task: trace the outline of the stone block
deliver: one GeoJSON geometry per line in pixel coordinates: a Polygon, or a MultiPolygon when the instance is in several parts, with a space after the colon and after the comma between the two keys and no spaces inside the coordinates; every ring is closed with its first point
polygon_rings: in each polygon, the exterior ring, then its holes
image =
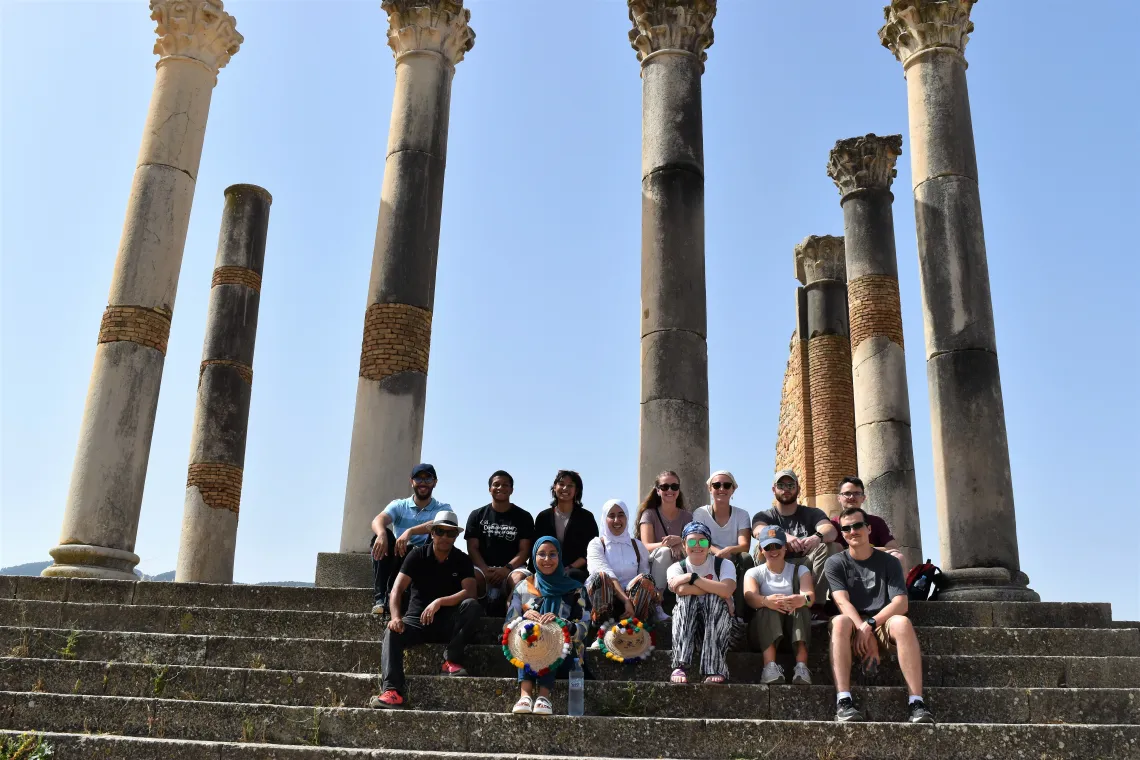
{"type": "Polygon", "coordinates": [[[877,422],[892,422],[901,423],[909,427],[911,422],[907,380],[905,372],[905,352],[900,344],[883,335],[874,335],[866,338],[857,345],[852,356],[852,369],[856,425],[861,426],[877,422]]]}
{"type": "Polygon", "coordinates": [[[993,616],[994,605],[987,602],[970,602],[916,601],[909,604],[909,617],[916,626],[949,626],[972,627],[994,625],[993,616]]]}
{"type": "Polygon", "coordinates": [[[962,57],[948,50],[949,54],[933,55],[917,60],[906,69],[907,80],[910,148],[913,182],[916,188],[928,180],[946,175],[959,175],[977,181],[978,176],[965,65],[962,57]]]}
{"type": "Polygon", "coordinates": [[[686,502],[690,504],[705,504],[709,498],[705,482],[711,470],[709,456],[709,411],[707,407],[675,399],[659,399],[641,404],[640,419],[639,475],[640,483],[639,493],[646,493],[652,486],[657,474],[667,468],[678,473],[686,502]]]}
{"type": "Polygon", "coordinates": [[[155,164],[181,172],[193,180],[198,172],[212,92],[216,76],[209,65],[202,66],[188,58],[169,60],[157,68],[155,82],[137,163],[141,165],[155,164]]]}
{"type": "Polygon", "coordinates": [[[54,601],[61,602],[66,601],[68,579],[34,576],[15,576],[16,585],[15,598],[20,600],[43,601],[54,601]]]}
{"type": "MultiPolygon", "coordinates": [[[[208,641],[208,656],[206,664],[225,667],[286,670],[291,669],[333,672],[379,672],[381,648],[379,642],[335,641],[300,639],[233,637],[228,636],[209,636],[208,641]]],[[[437,662],[433,672],[440,670],[437,662]]]]}
{"type": "Polygon", "coordinates": [[[1110,627],[1111,617],[1111,606],[1106,603],[1042,602],[1034,603],[998,602],[993,605],[994,625],[1013,628],[1103,628],[1110,627]]]}
{"type": "MultiPolygon", "coordinates": [[[[373,673],[323,673],[308,671],[292,671],[253,669],[246,671],[245,700],[276,704],[300,706],[327,706],[366,707],[371,695],[380,693],[379,672],[373,673]]],[[[467,692],[442,679],[425,679],[444,686],[456,697],[467,692]]],[[[419,688],[414,688],[414,692],[420,705],[419,688]]],[[[481,681],[485,679],[469,679],[473,681],[481,681]]],[[[481,701],[473,704],[488,704],[481,701]]]]}
{"type": "Polygon", "coordinates": [[[1036,657],[986,656],[952,656],[942,658],[942,676],[939,684],[944,687],[964,686],[985,687],[1036,687],[1055,688],[1065,685],[1066,658],[1047,656],[1036,657]]]}
{"type": "Polygon", "coordinates": [[[75,603],[92,603],[122,605],[132,604],[136,582],[108,579],[72,577],[67,580],[67,601],[75,603]]]}
{"type": "Polygon", "coordinates": [[[662,399],[685,401],[708,409],[709,402],[708,391],[708,361],[706,340],[703,335],[684,330],[663,330],[643,336],[641,343],[641,366],[642,370],[641,403],[662,399]]]}
{"type": "MultiPolygon", "coordinates": [[[[857,279],[869,276],[898,277],[896,248],[893,221],[892,195],[888,192],[861,192],[846,197],[842,202],[844,221],[845,267],[848,282],[854,284],[857,279]]],[[[897,284],[895,291],[897,300],[897,284]]]]}
{"type": "Polygon", "coordinates": [[[653,172],[642,180],[641,336],[662,330],[684,330],[707,336],[704,222],[704,185],[702,176],[687,170],[671,168],[653,172]]]}
{"type": "MultiPolygon", "coordinates": [[[[333,553],[320,552],[317,557],[315,583],[320,588],[352,588],[371,587],[373,583],[373,572],[371,556],[366,553],[333,553]]],[[[368,609],[371,609],[372,596],[370,594],[368,609]]]]}
{"type": "Polygon", "coordinates": [[[1029,708],[1032,723],[1053,723],[1140,724],[1140,689],[1071,689],[1034,689],[1029,691],[1029,708]]]}
{"type": "Polygon", "coordinates": [[[369,577],[368,590],[357,588],[337,589],[259,585],[149,582],[140,583],[135,595],[134,603],[140,605],[188,607],[240,608],[266,610],[312,610],[334,612],[360,612],[371,609],[371,579],[369,577]]]}
{"type": "Polygon", "coordinates": [[[0,575],[0,599],[12,599],[16,597],[17,581],[18,576],[0,575]]]}
{"type": "Polygon", "coordinates": [[[689,56],[665,55],[656,57],[642,67],[642,177],[663,168],[680,168],[703,175],[703,126],[701,80],[703,68],[699,61],[689,56]]]}
{"type": "Polygon", "coordinates": [[[406,151],[420,152],[442,159],[446,156],[449,118],[451,85],[454,70],[442,56],[412,55],[401,58],[397,66],[387,150],[388,155],[406,151]]]}
{"type": "Polygon", "coordinates": [[[1073,688],[1140,688],[1140,657],[1088,656],[1064,658],[1064,680],[1057,685],[1073,688]]]}

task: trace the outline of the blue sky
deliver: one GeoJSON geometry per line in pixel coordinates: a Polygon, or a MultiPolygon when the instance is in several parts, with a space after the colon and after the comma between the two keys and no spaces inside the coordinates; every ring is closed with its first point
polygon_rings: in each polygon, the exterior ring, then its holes
{"type": "MultiPolygon", "coordinates": [[[[639,383],[640,83],[623,0],[564,3],[469,0],[477,40],[455,77],[423,452],[441,473],[437,495],[464,515],[487,501],[486,478],[497,467],[513,472],[518,504],[539,511],[556,468],[578,468],[594,512],[610,497],[636,503],[639,383]]],[[[235,574],[238,581],[312,580],[316,553],[338,547],[361,336],[393,86],[393,65],[379,3],[230,2],[245,44],[218,77],[184,258],[136,548],[145,573],[175,567],[197,375],[224,187],[239,182],[261,184],[273,193],[235,574]]],[[[1113,601],[1116,618],[1140,618],[1134,530],[1138,408],[1134,221],[1137,213],[1136,46],[1075,40],[1066,29],[1081,22],[1071,2],[979,2],[967,58],[1023,566],[1044,600],[1113,601]]],[[[3,3],[0,19],[0,204],[0,565],[43,560],[57,540],[84,400],[154,74],[153,29],[145,3],[3,3]]],[[[769,501],[780,387],[794,321],[793,245],[807,235],[843,233],[838,194],[823,168],[834,140],[864,134],[908,133],[902,67],[878,41],[882,2],[721,0],[703,83],[712,465],[732,470],[742,485],[734,502],[752,511],[769,501]]],[[[924,544],[936,563],[938,546],[909,158],[906,140],[895,187],[895,216],[924,544]]],[[[1136,3],[1101,3],[1095,15],[1125,30],[1140,22],[1136,3]]]]}

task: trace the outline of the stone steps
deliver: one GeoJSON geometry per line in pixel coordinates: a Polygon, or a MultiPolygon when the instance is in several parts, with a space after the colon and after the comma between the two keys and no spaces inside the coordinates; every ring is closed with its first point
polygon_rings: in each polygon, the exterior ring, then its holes
{"type": "Polygon", "coordinates": [[[758,750],[788,760],[859,756],[859,749],[875,748],[864,756],[941,760],[987,757],[1046,757],[1050,758],[1135,757],[1140,750],[1140,726],[1078,725],[945,724],[920,726],[898,723],[835,724],[829,722],[616,717],[516,716],[501,713],[296,707],[215,702],[2,692],[0,710],[8,729],[62,732],[90,732],[218,742],[250,741],[273,744],[421,750],[428,752],[540,753],[551,750],[576,756],[646,755],[694,758],[754,757],[758,750]]]}
{"type": "MultiPolygon", "coordinates": [[[[379,688],[376,675],[83,661],[11,659],[0,665],[0,691],[254,703],[317,707],[362,707],[379,688]]],[[[588,684],[587,714],[656,717],[728,718],[832,721],[835,691],[830,685],[803,686],[742,684],[675,686],[664,682],[595,681],[588,684]]],[[[925,696],[942,723],[1055,723],[1140,724],[1140,689],[1088,689],[963,687],[931,687],[925,696]]],[[[514,678],[476,678],[448,679],[431,676],[409,677],[409,695],[416,710],[461,711],[473,706],[484,712],[507,712],[518,696],[514,678]]],[[[904,687],[857,687],[854,691],[869,721],[899,721],[907,695],[904,687]]],[[[555,686],[555,703],[565,705],[565,680],[555,686]]]]}

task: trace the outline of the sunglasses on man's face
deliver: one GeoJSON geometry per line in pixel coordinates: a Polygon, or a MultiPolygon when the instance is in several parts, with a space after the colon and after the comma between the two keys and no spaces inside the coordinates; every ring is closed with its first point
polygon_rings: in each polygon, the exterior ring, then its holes
{"type": "Polygon", "coordinates": [[[435,482],[436,479],[434,477],[426,476],[418,476],[413,478],[413,482],[418,485],[430,484],[435,482]]]}
{"type": "Polygon", "coordinates": [[[657,489],[662,492],[669,491],[679,491],[679,483],[668,483],[666,484],[657,484],[657,489]]]}
{"type": "Polygon", "coordinates": [[[720,481],[709,484],[713,490],[730,489],[734,487],[734,484],[730,482],[718,482],[720,481]]]}
{"type": "Polygon", "coordinates": [[[796,483],[789,481],[781,481],[776,484],[776,489],[784,491],[790,491],[796,489],[796,483]]]}
{"type": "Polygon", "coordinates": [[[711,545],[709,539],[703,538],[697,539],[687,539],[687,546],[691,548],[707,548],[711,545]]]}
{"type": "Polygon", "coordinates": [[[840,526],[840,531],[844,533],[849,533],[853,531],[861,530],[868,526],[865,522],[859,521],[846,525],[840,526]]]}
{"type": "Polygon", "coordinates": [[[440,528],[433,528],[431,532],[433,536],[453,538],[457,538],[459,534],[459,530],[440,528]]]}

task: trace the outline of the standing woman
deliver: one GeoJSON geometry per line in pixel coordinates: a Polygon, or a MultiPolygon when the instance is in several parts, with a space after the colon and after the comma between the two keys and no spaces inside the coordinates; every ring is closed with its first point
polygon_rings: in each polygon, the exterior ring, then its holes
{"type": "Polygon", "coordinates": [[[688,683],[688,673],[699,633],[701,633],[701,672],[706,675],[705,683],[724,683],[728,677],[726,654],[731,643],[734,623],[729,604],[737,585],[735,567],[732,562],[714,556],[711,552],[711,531],[702,523],[694,521],[683,528],[686,557],[668,569],[668,586],[677,596],[677,604],[673,612],[672,643],[673,672],[670,677],[671,683],[688,683]]]}
{"type": "MultiPolygon", "coordinates": [[[[713,556],[731,561],[735,565],[736,577],[743,579],[747,570],[755,566],[755,561],[748,552],[752,537],[750,517],[744,509],[730,505],[731,499],[738,486],[733,475],[729,471],[721,470],[713,473],[707,482],[712,502],[695,510],[693,520],[707,526],[711,533],[713,556]]],[[[733,601],[733,612],[738,618],[751,617],[750,609],[745,606],[743,595],[743,583],[737,585],[733,601]]]]}
{"type": "Polygon", "coordinates": [[[658,596],[655,584],[649,573],[649,553],[641,541],[630,536],[627,507],[623,501],[614,499],[606,502],[603,508],[604,522],[602,535],[590,540],[587,551],[587,568],[590,574],[584,586],[592,604],[594,622],[634,617],[644,622],[652,621],[657,609],[658,596]]]}
{"type": "Polygon", "coordinates": [[[555,536],[560,543],[562,559],[568,575],[583,584],[587,577],[587,549],[589,542],[599,534],[597,523],[594,516],[582,506],[583,483],[579,473],[569,470],[559,470],[550,489],[552,497],[551,508],[544,510],[537,515],[535,521],[535,535],[555,536]]]}
{"type": "MultiPolygon", "coordinates": [[[[587,629],[588,607],[582,584],[568,576],[564,571],[559,540],[547,534],[534,543],[531,557],[536,572],[519,583],[513,591],[506,616],[506,624],[520,617],[544,624],[552,621],[556,617],[570,622],[573,656],[580,658],[587,629]]],[[[511,712],[519,714],[551,715],[553,711],[550,695],[556,675],[553,671],[537,677],[520,667],[517,678],[520,685],[520,697],[511,712]],[[537,700],[533,695],[537,684],[538,690],[537,700]]],[[[566,658],[559,672],[569,670],[570,658],[566,658]]]]}
{"type": "Polygon", "coordinates": [[[649,552],[650,573],[658,589],[666,589],[668,568],[685,556],[681,534],[685,525],[693,520],[693,515],[685,508],[683,495],[680,490],[680,481],[676,472],[669,470],[658,475],[654,486],[637,510],[636,528],[643,544],[649,552]]]}

